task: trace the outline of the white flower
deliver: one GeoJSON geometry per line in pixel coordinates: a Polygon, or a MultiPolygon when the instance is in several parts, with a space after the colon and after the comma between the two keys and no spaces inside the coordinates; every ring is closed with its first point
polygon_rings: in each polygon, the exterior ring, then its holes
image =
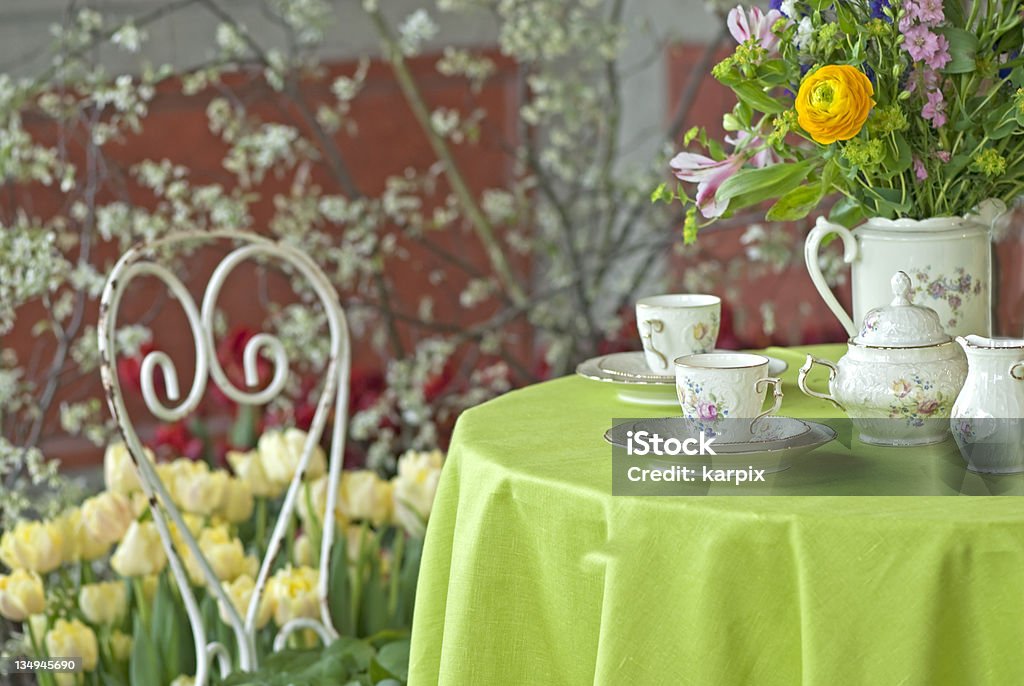
{"type": "Polygon", "coordinates": [[[814,28],[810,17],[805,16],[800,21],[797,28],[796,43],[798,49],[802,51],[807,49],[814,35],[814,28]]]}

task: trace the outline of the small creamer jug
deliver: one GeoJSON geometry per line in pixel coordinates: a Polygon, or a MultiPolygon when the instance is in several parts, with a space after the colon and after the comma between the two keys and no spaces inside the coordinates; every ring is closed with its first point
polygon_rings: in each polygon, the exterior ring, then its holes
{"type": "Polygon", "coordinates": [[[995,339],[971,335],[955,339],[963,347],[968,359],[968,376],[952,410],[951,419],[952,432],[970,470],[985,473],[1014,473],[1024,471],[1024,339],[995,339]]]}

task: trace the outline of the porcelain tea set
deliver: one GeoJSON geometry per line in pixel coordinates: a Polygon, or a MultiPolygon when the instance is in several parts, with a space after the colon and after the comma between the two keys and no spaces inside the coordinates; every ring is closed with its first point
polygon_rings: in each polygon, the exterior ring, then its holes
{"type": "MultiPolygon", "coordinates": [[[[913,303],[911,279],[901,270],[891,277],[892,301],[867,312],[858,333],[849,340],[846,354],[836,363],[808,355],[798,374],[798,386],[804,394],[831,402],[850,417],[862,442],[893,447],[924,445],[944,441],[951,431],[970,470],[989,473],[1024,472],[1024,339],[996,339],[973,335],[950,337],[933,309],[913,303]],[[807,378],[816,364],[828,369],[828,392],[813,389],[807,378]]],[[[627,402],[680,405],[683,417],[703,429],[728,418],[760,419],[776,417],[784,398],[779,374],[786,370],[786,364],[763,355],[715,350],[722,302],[712,295],[681,294],[646,297],[637,302],[637,324],[644,352],[622,353],[587,360],[576,371],[584,377],[619,385],[619,397],[627,402]],[[775,401],[769,410],[761,411],[769,388],[775,401]]],[[[816,431],[817,437],[825,442],[835,436],[816,431]]]]}

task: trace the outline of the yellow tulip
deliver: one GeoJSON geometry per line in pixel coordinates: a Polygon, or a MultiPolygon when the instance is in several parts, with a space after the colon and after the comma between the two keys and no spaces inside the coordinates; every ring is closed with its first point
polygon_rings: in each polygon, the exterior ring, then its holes
{"type": "Polygon", "coordinates": [[[179,459],[174,462],[176,466],[173,472],[173,498],[178,506],[189,512],[205,516],[210,515],[220,507],[223,500],[228,478],[227,473],[221,470],[211,472],[204,462],[179,459]]]}
{"type": "Polygon", "coordinates": [[[98,660],[98,645],[96,635],[87,625],[76,619],[70,620],[58,619],[51,630],[47,633],[45,642],[49,658],[63,658],[80,657],[82,661],[82,669],[88,673],[96,668],[98,660]]]}
{"type": "Polygon", "coordinates": [[[230,476],[227,480],[221,505],[220,513],[226,521],[237,524],[248,520],[252,515],[254,507],[254,497],[250,486],[240,478],[230,476]]]}
{"type": "Polygon", "coordinates": [[[121,542],[111,558],[111,566],[119,575],[127,577],[141,576],[160,573],[168,561],[162,545],[156,525],[150,521],[145,522],[132,522],[121,542]]]}
{"type": "Polygon", "coordinates": [[[54,570],[62,564],[64,556],[64,545],[62,527],[59,523],[51,521],[23,521],[16,525],[14,529],[4,533],[0,541],[0,560],[11,569],[22,568],[44,574],[54,570]]]}
{"type": "MultiPolygon", "coordinates": [[[[104,457],[104,478],[106,490],[128,496],[141,489],[138,472],[125,443],[120,442],[108,445],[104,457]]],[[[150,449],[145,448],[145,455],[152,463],[155,457],[150,449]]]]}
{"type": "Polygon", "coordinates": [[[284,491],[283,486],[271,482],[264,471],[260,454],[256,451],[242,452],[232,451],[227,453],[227,459],[235,475],[249,486],[253,496],[276,498],[284,491]]]}
{"type": "Polygon", "coordinates": [[[9,575],[0,575],[0,616],[15,622],[21,622],[45,610],[45,593],[41,577],[36,573],[17,568],[9,575]]]}
{"type": "Polygon", "coordinates": [[[313,561],[312,546],[308,535],[302,534],[295,539],[293,550],[293,561],[295,565],[304,566],[311,566],[313,561]]]}
{"type": "MultiPolygon", "coordinates": [[[[258,560],[253,556],[246,556],[241,539],[231,537],[225,524],[205,529],[199,534],[198,543],[201,553],[218,579],[222,581],[231,581],[244,574],[255,576],[258,570],[258,560]]],[[[185,549],[182,556],[191,580],[195,585],[205,585],[206,581],[199,563],[189,550],[185,549]]]]}
{"type": "MultiPolygon", "coordinates": [[[[269,480],[281,487],[287,485],[292,479],[297,471],[308,436],[305,432],[294,428],[281,431],[269,431],[260,437],[257,447],[264,470],[269,480]]],[[[315,445],[303,478],[312,480],[322,476],[326,471],[326,456],[320,445],[315,445]]]]}
{"type": "Polygon", "coordinates": [[[444,458],[439,450],[428,452],[409,451],[398,459],[398,472],[392,481],[395,520],[412,536],[423,537],[438,485],[444,458]]]}
{"type": "Polygon", "coordinates": [[[277,572],[269,581],[266,592],[273,607],[275,622],[279,627],[294,619],[301,618],[317,618],[321,615],[317,591],[318,571],[309,567],[287,567],[277,572]]]}
{"type": "Polygon", "coordinates": [[[310,518],[315,517],[317,526],[322,526],[326,509],[328,477],[323,476],[315,480],[303,484],[299,493],[299,497],[296,507],[297,514],[305,527],[314,526],[310,518]]]}
{"type": "Polygon", "coordinates": [[[341,514],[349,520],[361,521],[366,520],[378,527],[390,522],[392,515],[392,484],[380,478],[373,470],[359,470],[357,471],[347,471],[342,474],[338,497],[338,506],[341,514]]]}
{"type": "Polygon", "coordinates": [[[115,661],[120,662],[127,662],[131,655],[133,644],[133,637],[118,630],[115,630],[110,633],[109,644],[111,653],[115,661]]]}
{"type": "Polygon", "coordinates": [[[61,528],[63,543],[62,555],[66,563],[72,563],[80,560],[93,561],[105,555],[110,549],[112,543],[90,536],[87,531],[80,508],[72,508],[64,512],[56,521],[61,528]]]}
{"type": "MultiPolygon", "coordinates": [[[[223,587],[239,615],[244,622],[255,586],[254,577],[248,574],[243,574],[232,581],[223,583],[223,587]]],[[[260,600],[255,621],[255,627],[260,630],[268,623],[273,613],[273,608],[265,588],[263,596],[260,600]]],[[[222,621],[229,622],[227,613],[222,607],[220,614],[222,621]]]]}
{"type": "Polygon", "coordinates": [[[827,145],[839,140],[848,140],[856,136],[861,130],[875,104],[873,86],[866,75],[854,67],[847,65],[828,65],[806,75],[800,85],[795,104],[799,124],[816,142],[827,145]]]}
{"type": "Polygon", "coordinates": [[[107,491],[88,499],[82,504],[81,513],[86,534],[92,539],[109,545],[120,541],[130,525],[135,519],[135,514],[131,501],[124,495],[107,491]]]}
{"type": "Polygon", "coordinates": [[[128,605],[127,590],[124,583],[119,581],[110,581],[83,585],[79,593],[79,606],[86,619],[94,625],[110,625],[118,623],[126,614],[128,605]]]}

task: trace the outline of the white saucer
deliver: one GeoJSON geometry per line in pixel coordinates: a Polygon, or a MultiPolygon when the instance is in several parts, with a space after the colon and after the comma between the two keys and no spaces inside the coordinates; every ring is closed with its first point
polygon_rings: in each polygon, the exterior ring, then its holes
{"type": "MultiPolygon", "coordinates": [[[[664,375],[651,372],[646,363],[643,351],[632,351],[601,356],[589,359],[579,364],[576,369],[576,373],[584,378],[613,384],[617,386],[619,398],[625,402],[637,404],[670,406],[679,404],[676,396],[674,375],[664,375]]],[[[769,360],[768,375],[777,376],[788,370],[788,363],[780,359],[767,356],[769,360]]],[[[719,349],[713,352],[732,352],[719,349]]]]}

